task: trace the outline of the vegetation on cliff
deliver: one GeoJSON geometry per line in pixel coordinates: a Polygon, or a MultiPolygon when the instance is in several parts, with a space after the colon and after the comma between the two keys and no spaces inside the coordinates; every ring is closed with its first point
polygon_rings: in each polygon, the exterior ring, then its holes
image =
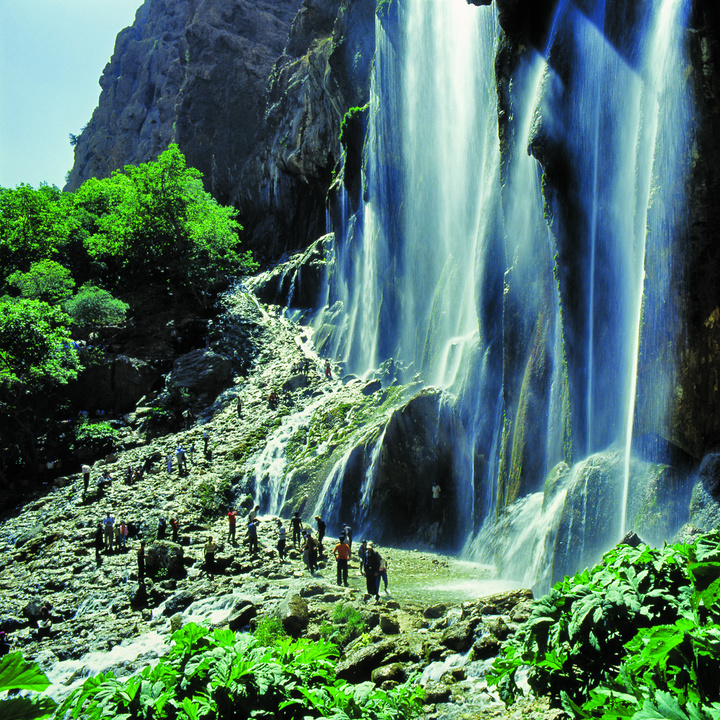
{"type": "Polygon", "coordinates": [[[694,720],[717,720],[720,716],[720,694],[716,680],[720,666],[720,532],[715,531],[697,539],[692,545],[677,544],[658,549],[620,545],[606,554],[600,564],[557,583],[548,594],[536,601],[528,622],[506,644],[503,655],[495,661],[491,675],[509,705],[519,695],[518,669],[529,665],[528,684],[537,695],[548,696],[574,717],[694,720]]]}
{"type": "Polygon", "coordinates": [[[193,296],[203,308],[211,304],[228,276],[256,268],[250,253],[241,250],[235,209],[221,206],[203,188],[198,170],[186,167],[185,158],[174,144],[155,161],[118,171],[105,179],[90,179],[74,193],[62,193],[55,187],[21,185],[13,189],[0,188],[0,294],[0,392],[0,414],[3,430],[0,445],[0,479],[11,469],[34,472],[40,459],[39,437],[57,431],[55,412],[64,413],[61,387],[74,378],[90,356],[79,349],[75,341],[87,339],[94,343],[91,333],[102,326],[122,324],[128,312],[139,311],[115,296],[153,285],[179,296],[193,296]]]}

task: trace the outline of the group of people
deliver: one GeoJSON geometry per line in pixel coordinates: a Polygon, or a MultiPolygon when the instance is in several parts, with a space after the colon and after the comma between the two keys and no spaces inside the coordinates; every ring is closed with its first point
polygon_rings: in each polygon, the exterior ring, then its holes
{"type": "Polygon", "coordinates": [[[99,567],[100,563],[100,556],[102,552],[111,553],[116,552],[125,551],[129,534],[129,527],[123,519],[118,523],[110,511],[107,511],[106,516],[98,523],[94,533],[94,542],[96,554],[96,560],[99,567]]]}

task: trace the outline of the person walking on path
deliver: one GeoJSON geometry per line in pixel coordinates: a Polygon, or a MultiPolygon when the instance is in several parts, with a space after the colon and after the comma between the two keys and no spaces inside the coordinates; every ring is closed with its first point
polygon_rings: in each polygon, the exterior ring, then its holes
{"type": "Polygon", "coordinates": [[[205,570],[211,578],[214,578],[215,568],[215,554],[217,550],[217,546],[214,542],[212,536],[209,536],[204,546],[205,570]]]}
{"type": "Polygon", "coordinates": [[[250,520],[248,524],[249,551],[255,556],[258,552],[258,540],[257,529],[258,521],[256,518],[250,520]]]}
{"type": "Polygon", "coordinates": [[[326,528],[326,523],[322,520],[320,516],[314,516],[317,524],[318,538],[318,545],[319,555],[324,556],[323,540],[325,536],[326,528]]]}
{"type": "Polygon", "coordinates": [[[82,500],[84,500],[86,496],[89,486],[91,471],[90,465],[83,464],[81,470],[82,468],[83,482],[83,487],[82,500]]]}
{"type": "Polygon", "coordinates": [[[369,542],[367,549],[365,567],[366,586],[367,594],[371,597],[375,597],[376,604],[380,602],[378,585],[380,562],[380,556],[374,549],[373,543],[369,542]]]}
{"type": "Polygon", "coordinates": [[[286,530],[283,525],[282,520],[278,519],[278,539],[277,548],[280,562],[284,562],[285,558],[286,548],[286,530]]]}
{"type": "Polygon", "coordinates": [[[381,580],[384,584],[384,589],[386,594],[388,594],[388,582],[387,571],[388,561],[384,556],[380,556],[380,565],[378,573],[378,593],[379,595],[380,584],[381,580]]]}
{"type": "Polygon", "coordinates": [[[317,540],[312,536],[312,531],[308,531],[304,546],[307,556],[307,566],[310,573],[313,574],[317,571],[318,567],[317,563],[318,561],[317,540]]]}
{"type": "Polygon", "coordinates": [[[296,548],[301,541],[302,520],[301,519],[298,512],[295,512],[291,520],[293,534],[292,539],[293,544],[296,548]]]}
{"type": "Polygon", "coordinates": [[[140,583],[144,583],[145,575],[145,541],[141,541],[140,546],[137,552],[138,575],[138,579],[140,583]]]}
{"type": "Polygon", "coordinates": [[[173,517],[170,521],[170,525],[172,533],[172,541],[175,543],[179,543],[179,522],[177,518],[173,517]]]}
{"type": "Polygon", "coordinates": [[[108,511],[106,516],[103,521],[104,527],[104,549],[109,552],[113,552],[114,528],[115,519],[108,511]]]}
{"type": "Polygon", "coordinates": [[[344,541],[344,538],[341,536],[338,543],[334,547],[333,553],[337,563],[337,585],[341,586],[348,587],[348,562],[350,558],[350,549],[344,541]]]}
{"type": "Polygon", "coordinates": [[[358,559],[360,564],[360,574],[364,576],[364,566],[366,558],[367,548],[367,540],[363,539],[360,547],[357,552],[358,559]]]}
{"type": "Polygon", "coordinates": [[[228,515],[228,541],[235,545],[237,544],[236,539],[236,529],[237,513],[234,508],[230,508],[228,515]]]}
{"type": "Polygon", "coordinates": [[[96,529],[94,533],[94,544],[96,556],[96,565],[99,569],[102,563],[102,556],[101,554],[104,548],[104,532],[102,522],[99,522],[96,529]]]}

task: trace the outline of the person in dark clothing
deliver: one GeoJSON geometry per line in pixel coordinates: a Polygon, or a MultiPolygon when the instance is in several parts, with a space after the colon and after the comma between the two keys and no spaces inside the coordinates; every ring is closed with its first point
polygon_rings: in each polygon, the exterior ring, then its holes
{"type": "Polygon", "coordinates": [[[257,531],[258,519],[251,519],[248,524],[249,551],[254,555],[258,553],[258,538],[257,531]]]}
{"type": "Polygon", "coordinates": [[[158,523],[157,534],[157,540],[165,539],[166,535],[166,531],[167,525],[165,518],[160,518],[158,523]]]}
{"type": "Polygon", "coordinates": [[[102,563],[102,558],[101,554],[104,548],[104,533],[103,526],[101,522],[99,522],[95,531],[94,532],[94,543],[96,555],[96,564],[99,569],[102,563]]]}
{"type": "Polygon", "coordinates": [[[217,550],[217,545],[210,536],[204,546],[205,567],[208,574],[213,579],[215,572],[215,554],[217,550]]]}
{"type": "Polygon", "coordinates": [[[179,543],[179,524],[178,519],[174,517],[170,519],[170,525],[172,533],[172,541],[175,543],[179,543]]]}
{"type": "Polygon", "coordinates": [[[278,539],[277,548],[280,562],[284,562],[285,557],[286,553],[286,531],[280,519],[278,519],[278,539]]]}
{"type": "Polygon", "coordinates": [[[318,539],[318,551],[321,558],[324,554],[323,541],[325,535],[326,527],[325,523],[320,516],[314,516],[317,523],[318,539]]]}
{"type": "Polygon", "coordinates": [[[380,602],[379,595],[379,573],[381,561],[380,555],[374,549],[373,543],[369,542],[367,547],[365,565],[365,573],[367,594],[376,599],[376,604],[380,602]]]}
{"type": "Polygon", "coordinates": [[[144,583],[145,575],[145,542],[141,540],[140,546],[137,552],[138,575],[138,579],[140,583],[144,583]]]}
{"type": "Polygon", "coordinates": [[[295,548],[301,541],[301,537],[302,521],[300,517],[298,512],[295,512],[291,520],[293,534],[292,541],[295,548]]]}

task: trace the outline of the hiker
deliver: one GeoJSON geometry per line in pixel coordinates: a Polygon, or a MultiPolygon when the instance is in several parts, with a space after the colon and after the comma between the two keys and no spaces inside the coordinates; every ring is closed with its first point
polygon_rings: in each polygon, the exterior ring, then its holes
{"type": "Polygon", "coordinates": [[[255,556],[258,552],[258,539],[257,528],[259,521],[255,518],[251,518],[248,524],[248,529],[249,551],[255,556]]]}
{"type": "Polygon", "coordinates": [[[215,569],[215,554],[217,550],[217,545],[213,541],[212,536],[209,536],[204,546],[205,567],[208,574],[211,578],[214,577],[215,569]]]}
{"type": "Polygon", "coordinates": [[[278,539],[277,548],[280,562],[284,562],[285,558],[286,550],[286,530],[283,525],[282,520],[278,519],[278,539]]]}
{"type": "Polygon", "coordinates": [[[322,556],[324,552],[323,543],[324,535],[325,537],[326,526],[325,522],[322,520],[320,516],[314,516],[317,524],[318,538],[319,554],[322,556]]]}
{"type": "Polygon", "coordinates": [[[344,536],[341,536],[338,543],[334,547],[333,553],[337,563],[337,585],[343,585],[348,588],[348,562],[350,558],[350,549],[345,541],[344,536]]]}
{"type": "Polygon", "coordinates": [[[179,543],[179,522],[177,518],[174,517],[170,519],[170,525],[172,533],[172,541],[175,543],[179,543]]]}
{"type": "Polygon", "coordinates": [[[182,475],[183,473],[187,473],[187,460],[185,451],[183,447],[179,445],[175,452],[177,460],[178,466],[178,473],[182,475]]]}
{"type": "Polygon", "coordinates": [[[384,589],[386,594],[388,594],[388,582],[387,571],[388,561],[384,556],[380,556],[380,563],[378,573],[378,593],[379,595],[380,584],[381,580],[384,584],[384,589]]]}
{"type": "Polygon", "coordinates": [[[314,574],[318,568],[317,563],[318,557],[317,546],[317,542],[313,536],[311,531],[307,531],[306,538],[303,547],[304,551],[303,555],[308,569],[311,574],[314,574]]]}
{"type": "Polygon", "coordinates": [[[157,540],[161,540],[165,539],[166,535],[167,523],[165,519],[161,517],[158,522],[157,533],[157,540]]]}
{"type": "Polygon", "coordinates": [[[119,546],[124,550],[126,549],[126,545],[129,532],[128,527],[123,519],[120,524],[118,529],[119,539],[119,546]]]}
{"type": "Polygon", "coordinates": [[[366,557],[367,549],[367,540],[363,539],[360,548],[358,549],[357,554],[360,564],[360,574],[364,576],[364,566],[366,557]]]}
{"type": "Polygon", "coordinates": [[[299,516],[299,512],[295,512],[292,517],[291,522],[293,533],[292,541],[295,548],[301,541],[301,534],[302,522],[299,516]]]}
{"type": "Polygon", "coordinates": [[[257,519],[258,514],[260,507],[259,505],[255,505],[253,509],[249,512],[248,518],[251,522],[257,519]]]}
{"type": "Polygon", "coordinates": [[[81,469],[83,477],[83,488],[82,499],[84,500],[88,490],[90,479],[91,469],[89,465],[83,464],[81,469]]]}
{"type": "Polygon", "coordinates": [[[108,511],[106,516],[103,521],[104,529],[104,549],[111,553],[113,549],[114,531],[114,525],[115,521],[113,516],[108,511]]]}
{"type": "Polygon", "coordinates": [[[166,463],[167,461],[167,470],[170,475],[172,473],[173,463],[173,456],[171,451],[169,454],[168,452],[166,463]]]}
{"type": "Polygon", "coordinates": [[[138,580],[142,583],[144,582],[145,574],[145,541],[141,541],[140,546],[137,552],[138,576],[138,580]]]}
{"type": "Polygon", "coordinates": [[[342,531],[346,538],[346,541],[351,550],[352,547],[352,528],[347,524],[345,524],[342,531]]]}
{"type": "Polygon", "coordinates": [[[230,542],[234,545],[236,545],[236,527],[237,513],[234,508],[230,508],[227,518],[228,518],[228,542],[230,542]]]}
{"type": "Polygon", "coordinates": [[[102,522],[98,522],[96,530],[94,532],[94,544],[96,555],[96,565],[99,569],[102,563],[102,558],[101,554],[104,548],[104,533],[103,526],[102,522]]]}
{"type": "Polygon", "coordinates": [[[238,418],[238,419],[242,419],[242,402],[239,396],[236,399],[236,410],[238,418]]]}
{"type": "Polygon", "coordinates": [[[202,438],[204,443],[204,453],[207,457],[210,436],[209,432],[206,428],[203,432],[202,438]]]}
{"type": "Polygon", "coordinates": [[[365,566],[366,588],[368,596],[376,598],[376,604],[380,602],[379,596],[378,579],[381,558],[374,548],[373,542],[369,542],[367,548],[365,566]]]}
{"type": "Polygon", "coordinates": [[[112,484],[113,479],[108,470],[107,469],[103,471],[101,478],[98,481],[97,487],[99,492],[102,493],[104,492],[106,488],[110,488],[112,484]]]}
{"type": "Polygon", "coordinates": [[[46,605],[42,605],[40,612],[40,617],[37,622],[37,633],[36,637],[38,640],[46,636],[50,635],[52,627],[52,623],[49,609],[46,605]]]}
{"type": "Polygon", "coordinates": [[[325,373],[325,378],[328,380],[332,380],[332,375],[331,368],[329,360],[327,360],[325,366],[324,375],[325,373]]]}

